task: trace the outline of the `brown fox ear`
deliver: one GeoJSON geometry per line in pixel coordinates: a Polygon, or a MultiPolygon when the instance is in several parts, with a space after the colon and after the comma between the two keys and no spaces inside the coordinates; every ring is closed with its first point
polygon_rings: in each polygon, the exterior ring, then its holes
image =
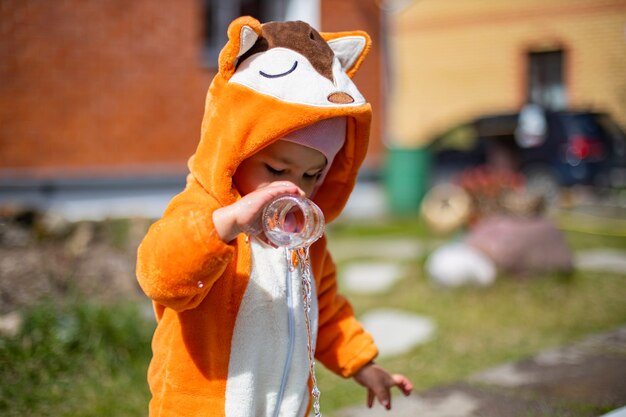
{"type": "Polygon", "coordinates": [[[371,46],[371,39],[367,33],[362,31],[352,31],[348,32],[338,32],[334,33],[326,32],[320,34],[327,42],[340,62],[342,67],[349,77],[353,77],[359,68],[365,57],[368,53],[371,46]]]}
{"type": "Polygon", "coordinates": [[[235,70],[238,59],[255,44],[261,33],[261,23],[252,17],[248,16],[243,16],[232,21],[228,28],[228,41],[219,54],[219,73],[227,79],[231,77],[235,70]]]}

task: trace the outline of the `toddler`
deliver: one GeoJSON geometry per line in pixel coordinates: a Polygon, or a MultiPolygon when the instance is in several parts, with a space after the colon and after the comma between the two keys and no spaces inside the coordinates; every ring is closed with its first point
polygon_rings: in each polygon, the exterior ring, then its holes
{"type": "MultiPolygon", "coordinates": [[[[148,375],[152,395],[150,416],[306,416],[311,406],[311,379],[308,352],[308,340],[302,296],[302,268],[293,268],[289,251],[270,245],[260,232],[262,207],[280,195],[308,196],[320,206],[328,223],[336,218],[346,204],[367,149],[371,109],[351,80],[369,48],[370,40],[364,32],[319,33],[303,22],[270,22],[263,25],[251,17],[242,17],[232,22],[228,29],[229,41],[220,54],[219,69],[208,91],[200,143],[190,162],[186,188],[170,202],[162,218],[151,227],[138,250],[137,277],[142,288],[153,301],[158,323],[153,340],[153,356],[148,375]]],[[[390,389],[396,386],[407,396],[413,387],[404,375],[391,375],[373,362],[378,352],[372,338],[357,321],[348,302],[337,292],[336,269],[323,237],[310,247],[313,295],[310,312],[311,344],[317,360],[342,377],[352,377],[368,390],[367,405],[371,406],[376,398],[386,409],[391,407],[390,389]]]]}

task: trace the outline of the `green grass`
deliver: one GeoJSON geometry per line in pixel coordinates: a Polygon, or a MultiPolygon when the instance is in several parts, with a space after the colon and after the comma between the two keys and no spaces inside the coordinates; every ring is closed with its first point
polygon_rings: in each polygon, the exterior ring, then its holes
{"type": "Polygon", "coordinates": [[[28,416],[85,416],[145,416],[149,394],[146,383],[146,368],[150,353],[150,340],[154,325],[142,317],[136,305],[125,303],[106,305],[75,301],[63,306],[46,303],[37,306],[25,313],[23,329],[14,338],[0,337],[0,414],[7,417],[28,416]]]}
{"type": "Polygon", "coordinates": [[[600,246],[612,247],[626,250],[626,219],[618,218],[605,218],[589,215],[579,214],[575,214],[571,212],[562,212],[554,217],[554,221],[561,229],[565,231],[569,243],[572,248],[577,250],[600,246]]]}
{"type": "MultiPolygon", "coordinates": [[[[492,287],[448,290],[433,287],[423,275],[423,254],[416,254],[416,258],[406,261],[406,275],[388,292],[371,296],[347,293],[358,315],[375,308],[396,308],[428,316],[436,322],[437,330],[433,340],[403,355],[379,359],[379,363],[389,371],[405,373],[419,390],[458,380],[488,367],[529,356],[545,348],[557,346],[591,334],[626,324],[626,306],[625,302],[626,274],[577,272],[568,277],[550,276],[521,279],[500,277],[492,287]]],[[[44,303],[25,312],[25,326],[16,337],[0,337],[0,415],[10,417],[25,416],[146,416],[149,398],[146,373],[150,355],[150,340],[154,324],[143,316],[136,302],[122,301],[114,305],[74,300],[64,305],[44,303]]],[[[428,249],[435,245],[420,221],[401,219],[397,221],[365,225],[356,223],[334,225],[329,228],[330,239],[385,236],[414,237],[425,241],[428,249]]],[[[332,375],[321,366],[317,366],[322,410],[326,416],[339,407],[365,403],[365,391],[354,382],[332,375]]],[[[626,238],[577,232],[567,232],[568,243],[577,250],[598,247],[626,248],[626,238]]]]}

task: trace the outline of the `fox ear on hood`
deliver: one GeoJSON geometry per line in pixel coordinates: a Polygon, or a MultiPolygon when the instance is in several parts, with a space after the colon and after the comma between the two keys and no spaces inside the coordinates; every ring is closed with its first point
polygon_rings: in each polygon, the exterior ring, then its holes
{"type": "Polygon", "coordinates": [[[232,21],[228,28],[228,41],[219,54],[219,72],[225,79],[230,79],[234,72],[239,58],[254,45],[261,33],[261,23],[255,18],[248,16],[243,16],[232,21]]]}
{"type": "Polygon", "coordinates": [[[371,46],[371,39],[367,33],[362,31],[352,31],[348,32],[337,32],[333,33],[327,32],[320,33],[322,37],[326,40],[328,44],[340,62],[343,69],[351,79],[359,68],[364,59],[368,53],[371,46]]]}

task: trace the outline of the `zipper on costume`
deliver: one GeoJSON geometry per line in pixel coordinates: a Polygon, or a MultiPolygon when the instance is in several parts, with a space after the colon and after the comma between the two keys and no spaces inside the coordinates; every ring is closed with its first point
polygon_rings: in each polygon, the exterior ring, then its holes
{"type": "Polygon", "coordinates": [[[293,282],[293,274],[295,270],[292,264],[291,258],[289,250],[284,248],[287,271],[286,293],[288,312],[287,316],[288,322],[288,347],[287,356],[285,362],[276,404],[276,408],[273,416],[277,417],[279,414],[287,382],[289,372],[291,365],[295,342],[295,322],[294,315],[293,282]]]}

